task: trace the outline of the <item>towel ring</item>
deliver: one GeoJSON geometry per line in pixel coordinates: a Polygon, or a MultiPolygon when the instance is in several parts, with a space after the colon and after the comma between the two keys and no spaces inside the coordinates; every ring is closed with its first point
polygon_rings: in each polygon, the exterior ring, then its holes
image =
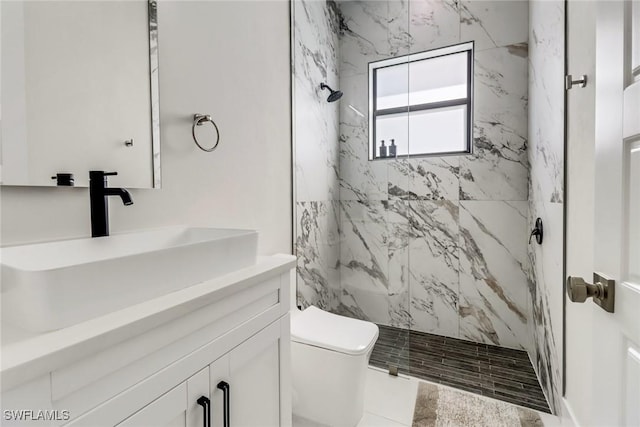
{"type": "Polygon", "coordinates": [[[192,133],[193,138],[195,143],[201,150],[206,152],[210,152],[216,149],[219,143],[220,139],[220,135],[219,130],[216,124],[212,119],[210,115],[194,114],[193,118],[192,133]],[[202,126],[205,122],[210,122],[213,126],[216,132],[216,140],[214,145],[210,148],[205,148],[198,142],[195,131],[196,126],[202,126]]]}

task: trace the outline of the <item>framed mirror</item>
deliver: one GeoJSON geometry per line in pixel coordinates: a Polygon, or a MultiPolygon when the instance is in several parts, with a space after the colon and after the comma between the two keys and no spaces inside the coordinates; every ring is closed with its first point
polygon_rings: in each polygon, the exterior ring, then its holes
{"type": "Polygon", "coordinates": [[[45,186],[66,185],[55,178],[57,174],[73,173],[75,186],[87,186],[89,170],[117,171],[118,175],[110,179],[110,185],[131,188],[159,188],[161,184],[159,114],[157,5],[155,0],[102,1],[26,1],[0,2],[1,32],[1,136],[0,181],[2,185],[45,186]]]}

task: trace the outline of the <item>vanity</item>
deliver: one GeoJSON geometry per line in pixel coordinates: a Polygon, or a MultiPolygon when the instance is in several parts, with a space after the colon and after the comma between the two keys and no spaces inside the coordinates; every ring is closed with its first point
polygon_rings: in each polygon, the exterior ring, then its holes
{"type": "Polygon", "coordinates": [[[3,248],[3,310],[12,307],[4,318],[1,368],[3,425],[102,426],[291,426],[289,303],[290,282],[296,258],[287,254],[256,258],[257,233],[248,231],[174,227],[93,239],[85,239],[3,248]],[[26,314],[22,309],[32,306],[33,321],[19,322],[26,314]],[[108,264],[112,269],[106,280],[99,275],[108,264]],[[81,298],[72,299],[71,293],[82,291],[81,298]],[[50,297],[56,294],[63,296],[58,301],[50,297]],[[49,324],[61,329],[46,330],[49,324]],[[30,259],[36,253],[48,255],[30,259]],[[123,298],[129,293],[137,299],[123,298]]]}
{"type": "MultiPolygon", "coordinates": [[[[295,258],[289,255],[257,257],[257,232],[203,227],[172,227],[99,237],[64,240],[0,248],[2,269],[0,390],[2,426],[262,426],[291,425],[289,293],[295,258]]],[[[135,202],[132,212],[151,198],[157,204],[146,209],[154,215],[165,206],[146,194],[161,189],[158,4],[155,0],[113,2],[0,2],[2,26],[2,107],[0,184],[14,195],[21,195],[21,187],[39,187],[25,190],[61,205],[86,193],[86,215],[79,215],[70,202],[68,215],[83,221],[74,232],[57,235],[87,235],[96,212],[102,212],[101,228],[92,235],[108,235],[106,195],[120,195],[125,206],[135,202]],[[99,191],[91,187],[90,179],[103,182],[99,191]],[[133,201],[124,188],[136,190],[133,201]]],[[[193,111],[185,109],[172,116],[183,122],[188,142],[193,111]]],[[[199,222],[186,214],[163,219],[160,224],[178,221],[199,222]]],[[[211,209],[210,204],[187,198],[189,209],[211,209]]],[[[197,126],[209,116],[203,115],[192,127],[194,140],[197,126]]],[[[214,129],[207,125],[199,135],[208,137],[214,129]]],[[[46,237],[30,235],[23,241],[35,241],[46,237]]],[[[195,145],[180,152],[188,157],[195,145]]]]}

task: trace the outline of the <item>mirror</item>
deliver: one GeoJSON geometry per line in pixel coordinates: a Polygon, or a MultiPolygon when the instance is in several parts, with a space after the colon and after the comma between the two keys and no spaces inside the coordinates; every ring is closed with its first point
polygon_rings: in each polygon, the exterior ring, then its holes
{"type": "Polygon", "coordinates": [[[60,173],[73,173],[76,186],[88,186],[88,170],[118,171],[118,176],[110,178],[110,185],[132,188],[160,188],[160,151],[158,85],[158,59],[156,1],[131,1],[27,1],[1,2],[1,140],[0,177],[2,185],[57,186],[59,180],[51,178],[60,173]]]}

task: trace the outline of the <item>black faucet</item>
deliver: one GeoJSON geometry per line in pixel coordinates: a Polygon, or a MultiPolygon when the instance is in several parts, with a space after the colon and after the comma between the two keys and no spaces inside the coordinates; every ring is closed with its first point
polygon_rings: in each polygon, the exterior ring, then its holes
{"type": "Polygon", "coordinates": [[[91,229],[92,237],[100,237],[109,235],[108,209],[108,196],[120,196],[125,206],[132,205],[133,203],[130,193],[125,188],[111,188],[107,187],[107,176],[117,175],[117,172],[90,171],[89,187],[90,195],[91,221],[91,229]]]}

